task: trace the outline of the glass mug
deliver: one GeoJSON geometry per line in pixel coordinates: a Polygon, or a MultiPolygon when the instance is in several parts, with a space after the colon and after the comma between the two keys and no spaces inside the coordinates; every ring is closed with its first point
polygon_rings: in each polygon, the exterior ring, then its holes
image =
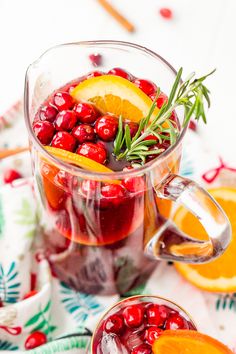
{"type": "MultiPolygon", "coordinates": [[[[106,71],[118,65],[140,77],[149,79],[160,85],[162,90],[168,94],[177,73],[170,64],[156,53],[134,44],[115,41],[94,41],[60,45],[48,50],[28,68],[25,84],[25,118],[28,131],[36,194],[42,212],[40,216],[44,251],[57,277],[77,290],[87,293],[102,294],[124,293],[146,281],[157,264],[157,260],[165,260],[195,263],[208,262],[223,253],[230,241],[231,233],[229,221],[220,207],[205,190],[191,180],[178,176],[183,140],[187,127],[181,130],[178,141],[161,155],[139,169],[110,173],[98,173],[84,170],[64,162],[49,154],[38,141],[32,129],[32,122],[36,112],[45,99],[55,90],[74,79],[92,70],[92,66],[88,58],[89,54],[97,52],[103,56],[103,65],[98,69],[106,71]],[[208,239],[204,241],[190,237],[178,230],[169,218],[173,201],[177,201],[189,209],[200,221],[208,233],[208,239]],[[119,183],[131,177],[139,188],[122,199],[115,202],[104,200],[100,193],[103,183],[119,183]]],[[[181,123],[184,117],[182,112],[177,112],[181,123]]]]}
{"type": "MultiPolygon", "coordinates": [[[[151,327],[155,329],[156,325],[151,324],[147,326],[148,318],[143,317],[141,324],[136,328],[130,328],[125,326],[124,315],[125,309],[130,306],[141,306],[145,313],[151,305],[156,305],[162,315],[165,319],[160,327],[164,330],[169,318],[176,315],[182,318],[181,325],[182,323],[181,329],[190,330],[198,330],[191,316],[182,308],[173,302],[162,297],[147,295],[139,295],[124,299],[111,307],[102,317],[96,327],[87,351],[87,354],[129,354],[133,349],[143,345],[146,346],[144,338],[145,334],[145,330],[151,327]],[[109,321],[114,315],[123,319],[123,323],[120,324],[121,328],[117,328],[106,332],[107,320],[109,321]]],[[[144,349],[136,352],[149,353],[151,348],[152,347],[147,346],[146,350],[144,349]]],[[[113,323],[117,324],[117,318],[113,323]]],[[[110,329],[109,324],[108,327],[110,329]]]]}

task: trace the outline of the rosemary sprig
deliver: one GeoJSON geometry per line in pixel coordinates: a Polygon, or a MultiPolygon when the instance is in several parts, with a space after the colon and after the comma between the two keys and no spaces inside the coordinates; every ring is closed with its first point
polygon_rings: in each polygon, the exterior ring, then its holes
{"type": "Polygon", "coordinates": [[[164,140],[169,140],[171,145],[175,144],[179,135],[179,130],[171,119],[172,112],[179,106],[183,106],[185,112],[185,116],[182,125],[183,129],[188,123],[193,115],[196,120],[202,119],[206,124],[206,118],[204,106],[206,102],[209,108],[210,106],[209,90],[203,83],[207,77],[216,72],[214,70],[208,74],[197,79],[195,77],[195,73],[190,74],[186,80],[181,83],[181,78],[183,69],[181,67],[177,74],[167,102],[163,104],[157,115],[153,118],[153,114],[156,107],[156,101],[160,94],[160,90],[159,89],[147,115],[140,121],[138,130],[134,137],[131,139],[130,129],[127,124],[124,129],[123,126],[122,117],[119,118],[119,123],[117,135],[114,144],[114,153],[118,160],[125,158],[128,161],[140,161],[144,164],[148,155],[159,155],[165,149],[151,149],[150,147],[156,144],[156,140],[144,140],[150,135],[155,136],[161,145],[164,140]]]}

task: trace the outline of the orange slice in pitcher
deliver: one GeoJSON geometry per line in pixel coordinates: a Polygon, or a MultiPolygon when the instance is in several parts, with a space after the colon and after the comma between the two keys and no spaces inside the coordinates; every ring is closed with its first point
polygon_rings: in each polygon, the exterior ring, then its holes
{"type": "Polygon", "coordinates": [[[200,332],[189,330],[172,330],[168,331],[164,331],[158,339],[153,343],[153,354],[198,354],[234,354],[231,350],[222,343],[215,339],[207,335],[199,333],[200,332]]]}
{"type": "MultiPolygon", "coordinates": [[[[96,77],[85,80],[72,90],[71,94],[74,99],[80,101],[89,101],[95,104],[95,105],[103,114],[108,112],[118,116],[122,115],[122,119],[127,119],[138,123],[143,117],[147,116],[148,113],[152,104],[152,101],[146,94],[130,81],[121,77],[113,75],[104,75],[102,76],[96,77]]],[[[157,114],[159,110],[157,107],[152,114],[154,118],[157,114]]]]}
{"type": "MultiPolygon", "coordinates": [[[[225,253],[215,260],[206,264],[192,265],[194,264],[175,263],[176,268],[182,276],[196,286],[202,289],[213,292],[232,292],[236,291],[236,268],[233,266],[235,262],[236,246],[236,189],[231,188],[221,187],[209,191],[210,193],[216,200],[224,210],[228,217],[232,227],[232,241],[225,253]]],[[[188,211],[184,207],[180,207],[176,212],[174,216],[174,221],[181,230],[193,237],[198,238],[206,241],[207,235],[203,227],[197,219],[188,211]]]]}

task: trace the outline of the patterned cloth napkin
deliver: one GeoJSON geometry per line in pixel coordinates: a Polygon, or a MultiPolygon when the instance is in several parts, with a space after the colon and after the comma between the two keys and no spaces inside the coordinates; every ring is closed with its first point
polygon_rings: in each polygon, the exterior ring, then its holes
{"type": "MultiPolygon", "coordinates": [[[[48,263],[33,247],[33,241],[36,236],[37,215],[32,182],[29,152],[0,161],[0,179],[4,170],[8,168],[16,168],[25,178],[14,181],[11,185],[5,185],[0,181],[0,298],[3,304],[0,308],[0,350],[24,352],[24,344],[29,335],[37,331],[44,332],[47,336],[48,343],[29,352],[34,353],[86,353],[94,327],[104,311],[118,300],[120,296],[93,296],[74,291],[51,274],[48,263]],[[36,295],[24,300],[23,298],[35,285],[38,291],[36,295]]],[[[226,295],[209,294],[201,291],[189,284],[178,274],[173,266],[162,262],[157,264],[155,271],[146,284],[134,290],[131,294],[149,294],[163,296],[179,304],[191,314],[195,321],[199,330],[217,338],[225,343],[236,352],[236,294],[226,295]]],[[[225,167],[215,154],[203,148],[197,133],[189,131],[186,139],[181,171],[182,175],[192,178],[208,185],[235,185],[236,178],[234,169],[225,167]],[[213,169],[207,172],[209,165],[213,169]]],[[[0,120],[0,149],[6,147],[27,146],[27,134],[23,119],[22,104],[18,101],[0,120]]]]}

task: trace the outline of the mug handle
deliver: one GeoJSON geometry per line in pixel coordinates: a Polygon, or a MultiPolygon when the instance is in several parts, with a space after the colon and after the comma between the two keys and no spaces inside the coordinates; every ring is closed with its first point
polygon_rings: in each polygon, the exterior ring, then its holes
{"type": "Polygon", "coordinates": [[[155,236],[151,238],[145,246],[145,253],[148,255],[157,259],[164,259],[170,261],[177,261],[189,263],[205,263],[219,256],[225,251],[231,240],[231,225],[225,213],[215,200],[210,195],[210,194],[194,181],[171,173],[160,185],[155,187],[156,194],[160,198],[178,202],[189,210],[201,223],[208,235],[208,240],[201,240],[193,238],[178,229],[172,221],[164,218],[163,222],[155,236]]]}

